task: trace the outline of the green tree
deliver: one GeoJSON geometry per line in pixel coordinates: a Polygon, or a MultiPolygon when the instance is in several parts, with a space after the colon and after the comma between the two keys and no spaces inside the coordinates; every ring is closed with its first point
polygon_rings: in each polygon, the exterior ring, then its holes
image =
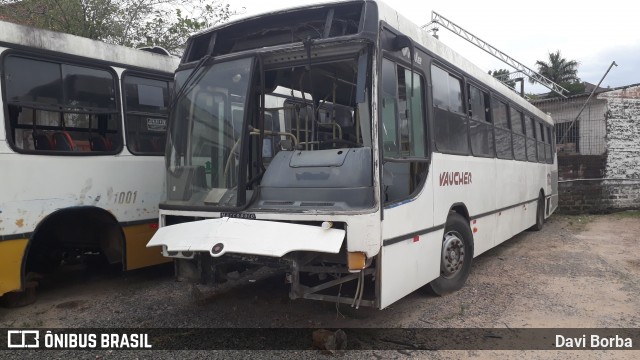
{"type": "Polygon", "coordinates": [[[9,21],[104,41],[108,43],[136,47],[153,45],[162,47],[175,54],[181,53],[187,38],[193,33],[225,21],[236,13],[225,0],[0,0],[0,16],[9,21]]]}
{"type": "Polygon", "coordinates": [[[510,79],[509,76],[510,72],[506,69],[496,69],[498,70],[489,71],[488,74],[492,76],[511,88],[515,88],[515,81],[510,79]]]}
{"type": "MultiPolygon", "coordinates": [[[[544,61],[540,60],[536,61],[538,73],[559,85],[568,90],[569,92],[564,94],[565,96],[577,94],[584,91],[584,85],[580,83],[580,79],[577,75],[579,62],[575,60],[568,60],[562,57],[560,50],[548,53],[548,60],[544,61]]],[[[550,93],[548,96],[552,97],[556,97],[560,95],[554,93],[550,93]]],[[[531,83],[535,82],[531,79],[529,79],[531,83]]]]}
{"type": "Polygon", "coordinates": [[[561,86],[567,90],[569,91],[563,95],[567,96],[585,93],[585,87],[584,83],[579,82],[575,81],[577,82],[564,82],[560,83],[561,86]]]}
{"type": "Polygon", "coordinates": [[[575,82],[579,82],[579,77],[578,79],[577,74],[579,63],[575,60],[568,60],[562,57],[560,49],[555,52],[548,54],[548,62],[540,60],[536,61],[536,65],[540,74],[558,84],[565,82],[571,83],[575,82]]]}

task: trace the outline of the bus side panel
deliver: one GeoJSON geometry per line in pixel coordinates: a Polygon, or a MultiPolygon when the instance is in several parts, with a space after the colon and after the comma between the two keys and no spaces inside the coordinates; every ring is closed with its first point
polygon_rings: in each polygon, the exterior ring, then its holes
{"type": "Polygon", "coordinates": [[[442,241],[441,231],[433,231],[433,177],[432,174],[433,168],[430,164],[427,175],[427,179],[419,194],[410,199],[387,205],[384,209],[384,219],[382,223],[382,233],[383,245],[381,253],[380,307],[385,307],[438,277],[440,272],[440,252],[442,241]]]}
{"type": "Polygon", "coordinates": [[[494,246],[495,246],[514,236],[535,223],[535,217],[536,205],[535,201],[527,204],[514,207],[513,206],[529,200],[536,199],[539,191],[539,164],[519,161],[498,159],[496,163],[495,184],[492,191],[496,196],[496,209],[504,209],[494,216],[496,220],[495,227],[494,246]]]}
{"type": "Polygon", "coordinates": [[[10,240],[0,241],[0,296],[8,292],[21,290],[21,280],[23,260],[28,243],[28,239],[18,239],[14,240],[10,240]]]}
{"type": "MultiPolygon", "coordinates": [[[[450,209],[454,206],[465,206],[470,218],[496,210],[496,199],[497,183],[495,175],[496,159],[433,153],[434,171],[434,207],[435,225],[445,225],[450,209]]],[[[481,254],[494,246],[495,228],[495,222],[492,217],[482,217],[477,219],[475,223],[469,222],[472,233],[474,226],[477,230],[474,234],[474,256],[481,254]]]]}
{"type": "Polygon", "coordinates": [[[147,248],[146,245],[154,234],[155,234],[156,230],[151,224],[140,224],[142,225],[127,226],[123,228],[125,236],[126,248],[126,263],[125,270],[131,270],[164,263],[172,261],[172,259],[163,257],[161,247],[155,247],[147,248]]]}
{"type": "Polygon", "coordinates": [[[439,230],[420,236],[416,240],[413,236],[391,245],[383,246],[381,253],[380,308],[384,308],[440,276],[440,259],[443,231],[439,230]]]}
{"type": "Polygon", "coordinates": [[[162,164],[163,159],[159,157],[110,156],[94,157],[50,156],[13,154],[0,156],[0,162],[5,169],[18,169],[4,177],[0,194],[0,202],[3,220],[1,235],[10,235],[34,231],[37,225],[49,215],[58,210],[78,206],[92,206],[101,208],[111,213],[120,223],[137,222],[157,218],[159,201],[161,197],[164,177],[162,164]]]}
{"type": "Polygon", "coordinates": [[[535,224],[536,206],[536,202],[523,205],[502,211],[497,214],[493,215],[496,219],[497,229],[495,241],[496,246],[502,243],[523,231],[531,226],[535,224]]]}
{"type": "Polygon", "coordinates": [[[554,163],[548,166],[551,174],[550,179],[552,184],[549,184],[551,192],[550,191],[551,196],[552,194],[551,201],[549,212],[545,215],[549,216],[556,210],[559,204],[558,181],[559,173],[558,175],[557,160],[557,155],[554,154],[554,163]]]}

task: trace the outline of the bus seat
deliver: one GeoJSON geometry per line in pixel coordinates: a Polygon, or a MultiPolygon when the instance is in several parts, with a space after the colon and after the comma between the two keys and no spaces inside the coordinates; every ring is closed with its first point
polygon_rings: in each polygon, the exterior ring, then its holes
{"type": "Polygon", "coordinates": [[[195,169],[192,184],[195,187],[205,189],[207,188],[206,174],[205,167],[203,166],[196,166],[195,169]]]}
{"type": "Polygon", "coordinates": [[[166,140],[164,137],[156,137],[152,139],[152,143],[154,151],[155,152],[164,153],[165,148],[166,140]]]}
{"type": "Polygon", "coordinates": [[[33,136],[34,146],[35,150],[51,150],[54,148],[51,139],[44,133],[33,132],[33,136]]]}
{"type": "Polygon", "coordinates": [[[95,135],[97,136],[93,136],[89,139],[91,150],[94,151],[106,151],[110,150],[110,147],[105,138],[99,135],[95,135]]]}
{"type": "Polygon", "coordinates": [[[74,151],[76,149],[72,139],[68,132],[64,131],[60,131],[53,134],[54,150],[70,151],[74,151]]]}
{"type": "Polygon", "coordinates": [[[155,151],[153,142],[148,138],[139,138],[137,143],[138,147],[136,151],[146,153],[155,151]]]}

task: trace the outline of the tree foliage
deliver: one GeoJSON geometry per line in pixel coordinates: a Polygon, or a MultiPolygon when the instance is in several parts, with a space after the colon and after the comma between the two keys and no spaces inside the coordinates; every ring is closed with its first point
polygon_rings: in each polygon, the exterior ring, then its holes
{"type": "Polygon", "coordinates": [[[145,46],[161,46],[175,54],[180,53],[188,36],[198,31],[215,25],[226,20],[236,13],[225,0],[0,0],[0,16],[6,20],[28,25],[104,41],[109,43],[134,47],[145,46]]]}
{"type": "Polygon", "coordinates": [[[535,62],[538,69],[538,73],[558,84],[580,82],[577,74],[579,63],[575,60],[568,60],[562,57],[560,50],[548,54],[548,61],[539,60],[535,62]]]}
{"type": "Polygon", "coordinates": [[[515,88],[515,81],[510,79],[509,76],[510,73],[508,69],[496,69],[498,70],[489,71],[488,74],[492,76],[511,88],[515,88]]]}

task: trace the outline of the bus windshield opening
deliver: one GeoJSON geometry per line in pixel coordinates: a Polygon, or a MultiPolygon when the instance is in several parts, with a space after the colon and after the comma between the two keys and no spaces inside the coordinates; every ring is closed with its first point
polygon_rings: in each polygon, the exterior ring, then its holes
{"type": "Polygon", "coordinates": [[[295,61],[282,61],[290,57],[280,54],[217,62],[177,72],[176,78],[177,88],[186,82],[178,94],[172,115],[167,156],[167,204],[176,207],[199,207],[231,210],[252,207],[267,209],[274,205],[301,209],[306,202],[337,209],[372,208],[373,200],[370,100],[369,58],[365,50],[336,55],[335,49],[327,56],[319,55],[303,58],[291,56],[295,61]]]}

